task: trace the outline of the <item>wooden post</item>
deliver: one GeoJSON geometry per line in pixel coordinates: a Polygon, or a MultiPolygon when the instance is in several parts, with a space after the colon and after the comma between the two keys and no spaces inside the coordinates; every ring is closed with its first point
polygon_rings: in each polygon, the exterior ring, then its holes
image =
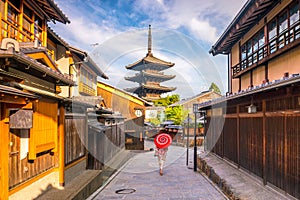
{"type": "Polygon", "coordinates": [[[64,178],[65,169],[65,165],[64,148],[64,142],[65,134],[64,130],[65,114],[65,109],[63,105],[64,104],[60,104],[59,111],[59,125],[58,130],[59,128],[59,184],[60,186],[64,186],[65,182],[65,176],[64,178]]]}
{"type": "Polygon", "coordinates": [[[9,162],[8,164],[9,156],[9,131],[8,124],[5,123],[5,118],[7,117],[5,111],[6,111],[6,107],[4,103],[0,103],[0,139],[0,144],[1,148],[0,155],[0,189],[0,199],[8,199],[9,193],[8,195],[9,185],[9,172],[8,168],[9,162]]]}
{"type": "Polygon", "coordinates": [[[89,157],[89,153],[90,149],[88,148],[90,148],[89,141],[89,136],[88,121],[88,115],[86,111],[87,110],[85,107],[85,128],[83,138],[84,138],[85,152],[86,168],[90,167],[89,166],[89,161],[88,163],[89,157]]]}
{"type": "Polygon", "coordinates": [[[262,103],[263,120],[263,130],[262,135],[263,133],[262,138],[263,136],[262,141],[262,149],[263,147],[262,152],[263,150],[262,155],[263,172],[263,184],[266,185],[267,183],[267,168],[266,164],[267,152],[266,148],[267,144],[265,143],[267,143],[266,130],[266,100],[263,100],[262,103]]]}
{"type": "Polygon", "coordinates": [[[287,178],[288,174],[288,144],[287,127],[287,117],[288,117],[285,113],[284,118],[284,144],[283,142],[284,156],[283,160],[284,166],[284,185],[283,187],[284,191],[287,191],[288,177],[287,178]]]}
{"type": "Polygon", "coordinates": [[[237,160],[238,168],[240,168],[240,118],[239,114],[240,112],[239,105],[235,106],[238,108],[236,108],[237,116],[237,160]]]}

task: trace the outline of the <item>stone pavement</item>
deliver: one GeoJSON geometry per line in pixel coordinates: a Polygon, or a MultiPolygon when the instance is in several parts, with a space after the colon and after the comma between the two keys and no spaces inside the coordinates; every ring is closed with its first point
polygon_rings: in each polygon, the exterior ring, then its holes
{"type": "MultiPolygon", "coordinates": [[[[178,146],[170,146],[168,152],[166,165],[164,169],[164,175],[160,176],[158,172],[158,163],[153,151],[148,152],[138,153],[128,161],[125,165],[106,186],[101,188],[88,198],[90,200],[94,199],[97,200],[121,199],[140,200],[188,199],[193,200],[215,200],[226,199],[226,197],[206,178],[199,173],[194,171],[186,166],[186,149],[178,146]]],[[[192,153],[190,157],[192,159],[192,153]]]]}
{"type": "MultiPolygon", "coordinates": [[[[56,199],[60,200],[71,199],[84,199],[88,196],[88,200],[117,199],[143,200],[162,199],[201,199],[209,200],[214,199],[224,199],[269,200],[294,199],[277,191],[269,186],[263,186],[261,181],[255,178],[216,156],[211,154],[206,154],[202,148],[198,148],[198,172],[193,172],[193,150],[189,149],[189,167],[186,166],[186,148],[178,146],[171,146],[168,152],[167,161],[163,177],[158,174],[158,163],[153,151],[132,151],[124,150],[115,156],[108,165],[113,169],[120,169],[116,172],[108,170],[101,171],[93,170],[88,170],[62,189],[52,189],[42,195],[36,199],[49,200],[56,199]],[[91,196],[89,195],[96,190],[91,196]]],[[[145,141],[145,149],[153,148],[153,141],[145,141]]]]}
{"type": "Polygon", "coordinates": [[[295,199],[283,194],[271,187],[267,185],[265,187],[262,182],[262,181],[242,170],[222,159],[213,154],[206,154],[203,150],[200,154],[198,161],[198,168],[202,171],[207,174],[210,179],[231,199],[236,199],[259,200],[280,200],[295,199]]]}

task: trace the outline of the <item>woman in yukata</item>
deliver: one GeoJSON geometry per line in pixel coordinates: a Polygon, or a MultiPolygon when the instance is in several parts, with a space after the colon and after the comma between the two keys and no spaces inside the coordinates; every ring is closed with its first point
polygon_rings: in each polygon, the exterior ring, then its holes
{"type": "Polygon", "coordinates": [[[172,143],[172,137],[164,131],[162,129],[155,138],[154,141],[154,142],[156,146],[155,152],[155,156],[159,157],[158,158],[159,169],[159,173],[162,177],[163,173],[163,168],[165,163],[168,150],[168,146],[172,143]]]}

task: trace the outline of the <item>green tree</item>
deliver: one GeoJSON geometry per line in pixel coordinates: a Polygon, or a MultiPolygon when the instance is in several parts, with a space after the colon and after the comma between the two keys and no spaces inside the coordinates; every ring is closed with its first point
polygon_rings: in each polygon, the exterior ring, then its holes
{"type": "Polygon", "coordinates": [[[218,86],[213,82],[212,82],[209,88],[209,91],[214,91],[220,94],[221,94],[221,92],[218,86]]]}
{"type": "Polygon", "coordinates": [[[158,118],[152,118],[148,120],[150,121],[149,122],[152,124],[156,126],[160,125],[161,122],[160,121],[158,118]]]}
{"type": "Polygon", "coordinates": [[[173,106],[175,107],[170,107],[166,108],[165,112],[166,114],[167,119],[170,120],[174,121],[174,124],[178,125],[182,124],[184,119],[188,116],[188,110],[184,110],[182,106],[173,106]]]}
{"type": "Polygon", "coordinates": [[[174,94],[172,95],[168,95],[167,97],[156,100],[153,102],[155,106],[161,106],[166,107],[170,105],[179,101],[180,100],[180,96],[178,94],[174,94]]]}

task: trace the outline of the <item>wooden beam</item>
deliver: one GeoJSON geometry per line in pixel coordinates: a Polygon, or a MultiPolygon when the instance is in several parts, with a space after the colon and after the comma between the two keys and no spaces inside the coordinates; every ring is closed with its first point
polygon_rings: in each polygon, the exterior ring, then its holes
{"type": "Polygon", "coordinates": [[[287,175],[288,177],[288,138],[287,133],[288,135],[287,130],[287,115],[284,115],[284,140],[283,147],[284,153],[283,157],[284,169],[284,181],[283,190],[286,191],[287,191],[287,184],[289,183],[288,179],[287,175]]]}
{"type": "Polygon", "coordinates": [[[8,199],[9,193],[8,194],[9,188],[9,172],[8,168],[9,162],[9,136],[8,132],[9,132],[8,124],[4,122],[6,117],[7,118],[6,114],[6,109],[7,109],[5,104],[0,102],[0,139],[0,144],[1,148],[0,155],[0,189],[0,199],[8,199]]]}
{"type": "Polygon", "coordinates": [[[65,114],[65,109],[63,105],[61,104],[59,108],[59,123],[58,127],[59,135],[59,155],[59,184],[60,186],[64,186],[65,184],[65,159],[64,152],[65,154],[64,148],[64,144],[65,134],[64,130],[65,114]]]}
{"type": "Polygon", "coordinates": [[[263,184],[266,185],[267,183],[267,159],[267,148],[266,150],[267,144],[266,127],[266,100],[263,100],[262,103],[263,121],[262,127],[263,125],[262,135],[263,139],[262,137],[262,163],[263,173],[262,171],[263,184]]]}
{"type": "Polygon", "coordinates": [[[237,117],[238,115],[237,120],[237,163],[239,169],[240,167],[240,119],[239,115],[240,111],[239,105],[237,105],[236,107],[237,117]]]}

